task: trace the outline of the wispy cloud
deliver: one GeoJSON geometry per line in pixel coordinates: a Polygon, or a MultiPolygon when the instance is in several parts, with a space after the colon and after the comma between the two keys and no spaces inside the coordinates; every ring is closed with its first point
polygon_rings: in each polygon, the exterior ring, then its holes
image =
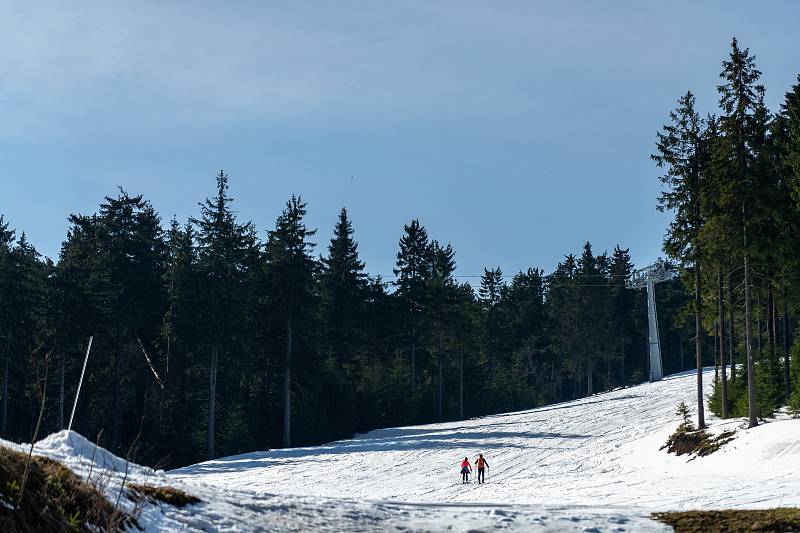
{"type": "Polygon", "coordinates": [[[63,134],[74,129],[76,121],[124,124],[131,127],[155,121],[164,125],[309,116],[387,120],[401,120],[423,115],[512,116],[526,110],[547,109],[549,97],[590,76],[602,79],[611,40],[617,53],[626,53],[641,68],[648,67],[643,55],[629,53],[643,34],[625,31],[628,21],[591,2],[580,4],[587,14],[555,4],[527,3],[507,4],[500,10],[496,4],[463,2],[453,3],[407,2],[399,4],[357,2],[292,3],[290,8],[264,3],[138,2],[121,6],[117,2],[51,3],[45,6],[34,2],[4,8],[0,20],[0,97],[5,103],[0,110],[0,135],[6,138],[23,135],[63,134]]]}

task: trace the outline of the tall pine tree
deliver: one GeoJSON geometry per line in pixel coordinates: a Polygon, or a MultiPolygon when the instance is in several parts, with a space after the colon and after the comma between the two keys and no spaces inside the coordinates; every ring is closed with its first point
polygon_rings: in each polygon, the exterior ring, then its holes
{"type": "Polygon", "coordinates": [[[296,354],[294,349],[303,337],[309,335],[307,328],[309,317],[317,304],[314,277],[317,266],[311,254],[314,246],[309,240],[317,231],[307,229],[303,220],[306,214],[306,205],[300,197],[292,196],[276,222],[275,229],[269,232],[266,250],[268,287],[271,305],[285,326],[285,358],[283,399],[284,405],[283,441],[285,447],[291,447],[292,389],[292,370],[296,354]]]}
{"type": "Polygon", "coordinates": [[[703,429],[705,425],[702,377],[702,344],[704,335],[702,323],[701,252],[699,236],[704,221],[701,206],[703,186],[703,154],[702,137],[704,125],[695,109],[695,97],[690,91],[678,100],[678,108],[670,113],[671,123],[663,126],[663,131],[658,133],[657,147],[658,153],[651,156],[658,166],[667,170],[660,178],[665,188],[658,199],[658,209],[675,211],[674,219],[670,224],[664,247],[669,256],[679,260],[690,258],[694,279],[695,346],[697,386],[698,428],[703,429]]]}
{"type": "Polygon", "coordinates": [[[244,266],[247,256],[250,225],[238,223],[231,207],[232,200],[228,193],[228,177],[221,169],[216,177],[217,193],[215,197],[206,199],[200,204],[201,218],[194,221],[198,228],[199,257],[198,262],[201,320],[210,357],[208,369],[207,450],[208,459],[215,457],[215,442],[218,375],[221,357],[233,341],[239,325],[244,295],[241,289],[245,278],[244,266]]]}
{"type": "Polygon", "coordinates": [[[417,375],[417,354],[420,320],[427,293],[427,283],[432,273],[433,259],[433,249],[426,230],[416,218],[410,224],[404,226],[404,233],[400,240],[395,270],[397,293],[404,311],[405,319],[410,335],[410,385],[412,396],[415,391],[417,375]]]}

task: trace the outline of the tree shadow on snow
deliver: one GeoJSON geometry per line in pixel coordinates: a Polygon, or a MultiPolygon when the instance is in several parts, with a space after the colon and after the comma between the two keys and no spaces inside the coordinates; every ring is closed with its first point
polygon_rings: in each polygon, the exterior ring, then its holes
{"type": "Polygon", "coordinates": [[[477,449],[481,448],[552,449],[558,449],[558,446],[546,446],[524,445],[512,441],[517,439],[551,441],[556,440],[589,439],[592,435],[550,432],[502,431],[453,432],[461,428],[446,429],[398,428],[367,438],[359,438],[334,442],[326,445],[304,448],[293,448],[243,454],[198,464],[176,470],[171,473],[181,475],[202,473],[207,474],[231,472],[251,468],[284,467],[294,465],[330,461],[321,457],[328,455],[357,454],[366,452],[419,451],[452,449],[455,456],[459,455],[464,448],[477,449]]]}

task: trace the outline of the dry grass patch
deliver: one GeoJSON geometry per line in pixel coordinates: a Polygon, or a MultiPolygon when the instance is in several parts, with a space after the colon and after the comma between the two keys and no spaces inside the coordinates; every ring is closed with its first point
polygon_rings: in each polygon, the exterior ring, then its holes
{"type": "Polygon", "coordinates": [[[32,456],[28,476],[23,493],[21,486],[28,455],[0,446],[0,531],[7,533],[39,531],[57,532],[74,531],[115,531],[124,529],[128,525],[136,525],[135,520],[114,507],[98,489],[75,474],[59,462],[44,457],[32,456]]]}
{"type": "Polygon", "coordinates": [[[137,498],[146,498],[162,502],[177,507],[183,507],[190,504],[201,503],[200,499],[181,490],[166,486],[158,487],[150,485],[130,483],[126,485],[134,494],[137,498]]]}
{"type": "Polygon", "coordinates": [[[794,508],[780,508],[768,510],[739,510],[674,512],[654,513],[653,518],[673,527],[676,533],[731,533],[754,532],[800,532],[800,509],[794,508]]]}

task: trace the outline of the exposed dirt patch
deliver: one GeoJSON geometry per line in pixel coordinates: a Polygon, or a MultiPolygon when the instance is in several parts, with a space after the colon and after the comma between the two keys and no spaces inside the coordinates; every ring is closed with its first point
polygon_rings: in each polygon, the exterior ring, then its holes
{"type": "Polygon", "coordinates": [[[653,518],[675,528],[676,533],[728,533],[751,532],[800,532],[800,509],[794,508],[780,508],[769,510],[739,510],[674,512],[654,513],[653,518]]]}

